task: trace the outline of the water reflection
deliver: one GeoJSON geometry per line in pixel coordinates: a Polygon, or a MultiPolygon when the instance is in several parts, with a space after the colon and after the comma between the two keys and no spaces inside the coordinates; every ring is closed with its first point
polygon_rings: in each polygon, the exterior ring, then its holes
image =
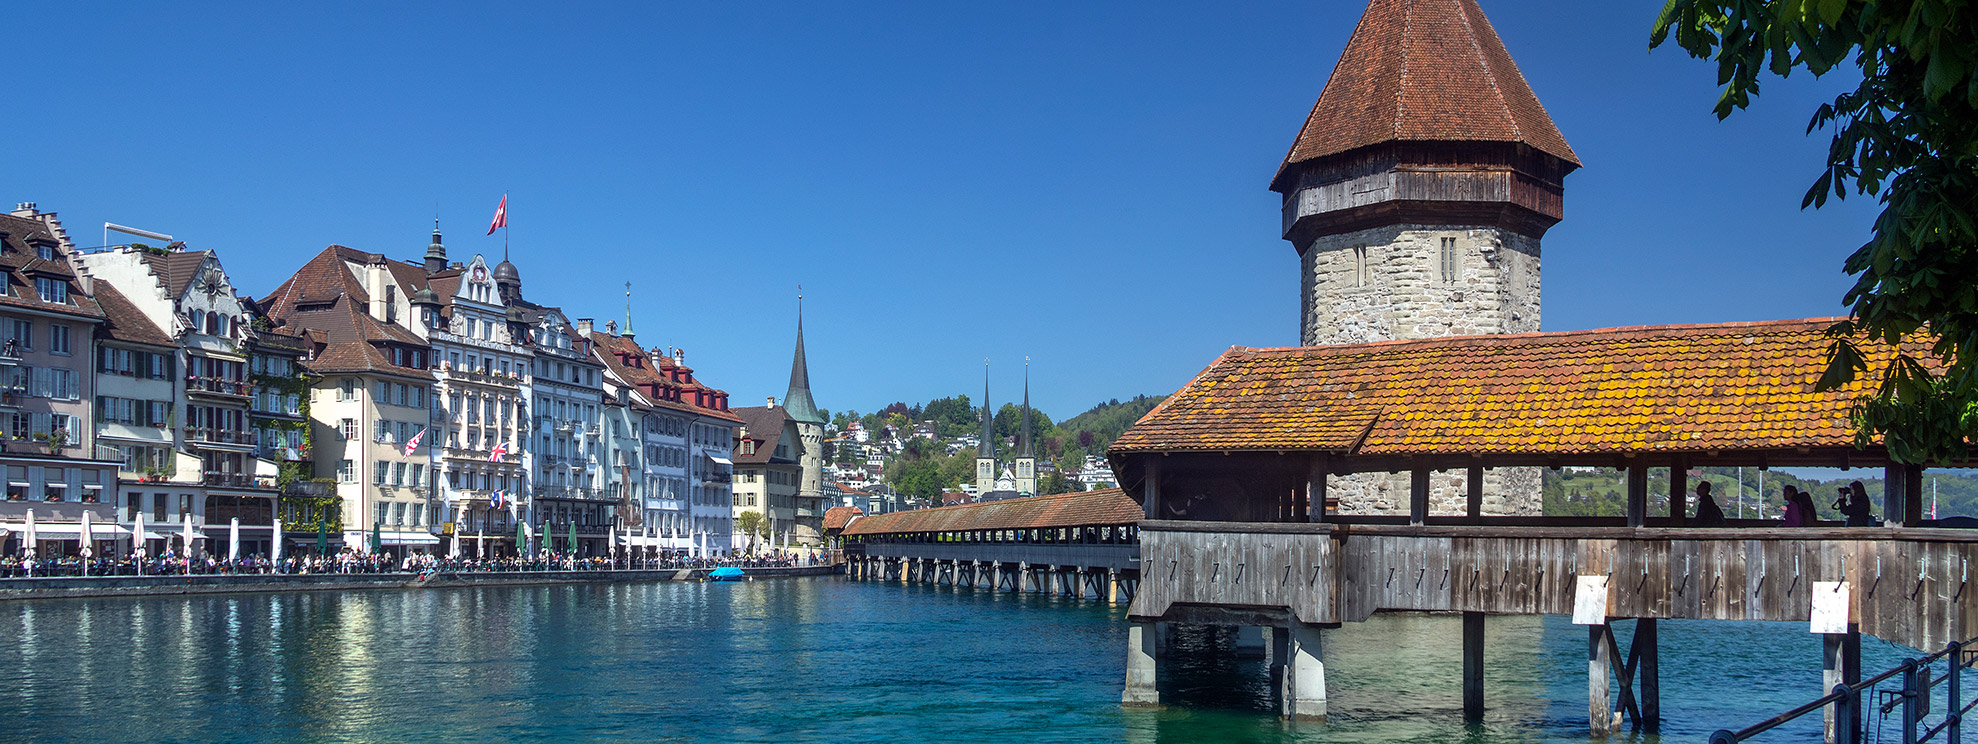
{"type": "MultiPolygon", "coordinates": [[[[0,665],[0,729],[11,740],[306,740],[310,741],[658,739],[682,741],[1087,741],[1188,742],[1585,741],[1585,631],[1559,618],[1499,617],[1488,623],[1488,720],[1479,728],[1460,722],[1459,621],[1448,617],[1386,616],[1324,632],[1333,720],[1323,725],[1283,723],[1276,719],[1264,662],[1223,654],[1229,633],[1193,631],[1178,637],[1163,668],[1170,708],[1131,712],[1118,707],[1125,628],[1119,609],[1099,603],[977,590],[800,579],[717,584],[667,583],[15,602],[0,607],[0,634],[15,643],[11,663],[0,665]]],[[[1710,729],[1753,721],[1810,697],[1818,687],[1819,641],[1798,624],[1664,623],[1663,683],[1669,740],[1700,740],[1710,729]]],[[[1870,641],[1867,667],[1893,664],[1900,650],[1870,641]]]]}

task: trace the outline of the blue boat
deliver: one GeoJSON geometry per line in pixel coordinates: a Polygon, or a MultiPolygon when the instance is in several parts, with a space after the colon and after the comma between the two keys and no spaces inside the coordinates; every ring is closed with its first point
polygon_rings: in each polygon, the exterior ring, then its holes
{"type": "Polygon", "coordinates": [[[713,569],[708,575],[709,579],[715,581],[741,581],[744,575],[744,571],[740,568],[731,566],[724,566],[713,569]]]}

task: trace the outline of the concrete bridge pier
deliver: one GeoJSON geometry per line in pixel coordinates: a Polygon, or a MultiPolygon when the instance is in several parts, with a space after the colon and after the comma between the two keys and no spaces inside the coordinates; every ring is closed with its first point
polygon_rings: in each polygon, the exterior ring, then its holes
{"type": "Polygon", "coordinates": [[[1284,650],[1277,654],[1282,666],[1273,672],[1273,678],[1280,681],[1281,715],[1287,719],[1324,721],[1327,714],[1327,693],[1320,626],[1301,622],[1294,617],[1286,628],[1273,628],[1274,640],[1282,640],[1276,645],[1284,650]]]}
{"type": "Polygon", "coordinates": [[[1158,639],[1161,635],[1161,623],[1134,622],[1130,625],[1127,643],[1127,660],[1122,703],[1129,706],[1156,707],[1160,705],[1160,698],[1157,686],[1157,664],[1156,659],[1159,646],[1158,639]]]}

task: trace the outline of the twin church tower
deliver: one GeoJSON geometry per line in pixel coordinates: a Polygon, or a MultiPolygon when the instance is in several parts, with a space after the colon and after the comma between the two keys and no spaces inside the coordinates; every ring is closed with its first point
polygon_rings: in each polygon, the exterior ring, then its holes
{"type": "Polygon", "coordinates": [[[1031,424],[1032,417],[1028,391],[1028,365],[1026,361],[1021,419],[1012,473],[999,470],[995,444],[994,411],[990,404],[988,373],[985,365],[985,381],[981,413],[982,429],[976,461],[976,476],[977,498],[983,500],[1017,496],[1037,495],[1037,472],[1031,424]]]}
{"type": "MultiPolygon", "coordinates": [[[[1460,335],[1540,331],[1540,239],[1563,215],[1563,178],[1581,163],[1534,94],[1475,0],[1372,0],[1269,188],[1283,196],[1282,234],[1300,256],[1300,345],[1312,346],[1460,335]]],[[[1354,476],[1332,489],[1342,511],[1354,513],[1406,511],[1406,477],[1354,476]]],[[[1535,514],[1540,510],[1539,473],[1531,469],[1504,469],[1486,476],[1486,513],[1535,514]]],[[[1444,514],[1463,503],[1459,476],[1434,482],[1431,507],[1444,514]]]]}

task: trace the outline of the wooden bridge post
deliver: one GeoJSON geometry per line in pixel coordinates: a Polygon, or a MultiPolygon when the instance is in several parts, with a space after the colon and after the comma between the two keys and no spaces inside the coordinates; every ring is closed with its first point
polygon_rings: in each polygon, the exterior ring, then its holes
{"type": "Polygon", "coordinates": [[[1105,570],[1105,579],[1107,583],[1106,598],[1109,604],[1119,604],[1120,591],[1119,572],[1115,569],[1109,568],[1105,570]]]}
{"type": "Polygon", "coordinates": [[[1423,525],[1429,512],[1430,470],[1424,467],[1416,467],[1411,471],[1410,494],[1410,525],[1423,525]]]}
{"type": "Polygon", "coordinates": [[[1687,471],[1689,467],[1688,457],[1677,456],[1672,462],[1670,468],[1668,498],[1669,504],[1669,515],[1678,524],[1687,524],[1687,471]]]}
{"type": "Polygon", "coordinates": [[[1127,640],[1127,659],[1122,704],[1130,706],[1157,706],[1161,703],[1157,685],[1157,642],[1158,630],[1155,623],[1135,622],[1130,625],[1127,640]]]}
{"type": "Polygon", "coordinates": [[[1617,715],[1610,703],[1610,672],[1612,664],[1608,641],[1611,630],[1611,624],[1587,625],[1589,633],[1588,676],[1590,734],[1594,736],[1606,736],[1614,732],[1617,727],[1617,715]]]}
{"type": "Polygon", "coordinates": [[[1303,623],[1294,617],[1289,622],[1286,659],[1287,667],[1283,675],[1285,687],[1282,695],[1282,716],[1295,720],[1325,720],[1327,713],[1327,696],[1320,626],[1303,623]]]}
{"type": "Polygon", "coordinates": [[[1638,461],[1628,465],[1627,473],[1626,517],[1628,527],[1644,527],[1647,515],[1647,467],[1638,461]]]}
{"type": "MultiPolygon", "coordinates": [[[[1484,713],[1484,677],[1483,666],[1485,635],[1484,612],[1467,612],[1463,612],[1463,648],[1462,652],[1463,666],[1463,703],[1465,720],[1469,722],[1482,722],[1484,713]]],[[[1480,479],[1472,479],[1473,484],[1480,479]]],[[[1473,472],[1479,469],[1472,467],[1473,472]]]]}
{"type": "Polygon", "coordinates": [[[1659,659],[1658,620],[1654,618],[1638,618],[1635,623],[1635,632],[1631,642],[1631,655],[1637,655],[1635,674],[1639,701],[1640,729],[1650,733],[1659,732],[1660,711],[1659,696],[1659,659]]]}
{"type": "Polygon", "coordinates": [[[1484,484],[1484,471],[1481,465],[1472,464],[1467,470],[1467,492],[1466,515],[1471,518],[1480,517],[1483,498],[1484,484]]]}
{"type": "Polygon", "coordinates": [[[1329,464],[1325,455],[1321,454],[1314,457],[1309,466],[1307,478],[1307,506],[1306,517],[1309,522],[1326,522],[1327,489],[1329,464]]]}

